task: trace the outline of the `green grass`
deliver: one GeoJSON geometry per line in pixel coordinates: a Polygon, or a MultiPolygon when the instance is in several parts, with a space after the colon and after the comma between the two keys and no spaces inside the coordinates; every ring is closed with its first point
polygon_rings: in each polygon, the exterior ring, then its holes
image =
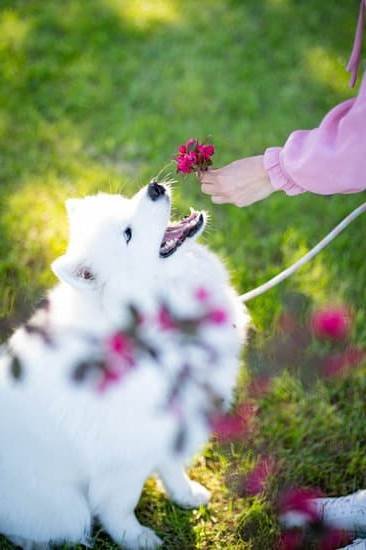
{"type": "MultiPolygon", "coordinates": [[[[216,166],[243,156],[262,152],[267,146],[281,145],[292,129],[313,127],[330,107],[349,96],[344,65],[351,46],[358,2],[327,2],[291,0],[109,0],[2,0],[0,11],[0,305],[0,325],[3,339],[18,320],[23,319],[43,290],[55,283],[48,264],[65,247],[66,231],[63,199],[101,190],[132,193],[169,161],[179,143],[191,136],[211,136],[217,147],[216,166]]],[[[262,404],[257,445],[262,439],[281,460],[282,468],[271,489],[274,494],[280,484],[295,483],[320,486],[327,494],[339,494],[365,485],[365,379],[361,371],[348,378],[305,389],[290,376],[283,376],[262,404]]],[[[192,178],[175,187],[176,210],[183,211],[191,204],[210,210],[211,225],[204,240],[225,259],[238,289],[244,291],[266,280],[305,252],[362,200],[362,196],[348,195],[329,198],[306,195],[290,198],[280,193],[248,209],[212,206],[192,178]]],[[[214,492],[210,508],[186,513],[169,504],[152,481],[148,483],[139,508],[139,516],[165,539],[167,549],[274,549],[277,529],[270,506],[271,494],[253,500],[235,497],[224,484],[231,454],[210,445],[191,472],[214,492]]],[[[360,219],[327,250],[287,282],[249,305],[257,330],[271,330],[286,291],[301,291],[315,304],[336,300],[350,304],[356,312],[355,343],[366,344],[364,239],[366,219],[360,219]]],[[[239,461],[242,469],[248,468],[254,452],[244,448],[239,461]]],[[[111,550],[114,545],[98,532],[96,548],[111,550]]],[[[11,548],[2,538],[0,548],[11,548]]]]}

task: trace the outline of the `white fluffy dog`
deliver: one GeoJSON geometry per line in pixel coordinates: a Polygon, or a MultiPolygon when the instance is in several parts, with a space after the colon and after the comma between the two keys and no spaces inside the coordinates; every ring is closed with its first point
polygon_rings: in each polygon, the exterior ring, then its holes
{"type": "MultiPolygon", "coordinates": [[[[169,190],[163,185],[152,183],[130,199],[117,195],[100,194],[67,202],[70,231],[68,251],[51,266],[61,282],[50,293],[47,301],[27,324],[18,329],[2,350],[0,381],[0,532],[24,548],[45,547],[52,543],[88,543],[94,518],[98,519],[112,538],[127,549],[154,548],[161,542],[154,532],[137,521],[134,511],[146,478],[155,472],[160,477],[170,497],[182,507],[196,507],[209,501],[209,491],[185,475],[184,466],[209,438],[211,428],[197,412],[207,404],[207,393],[201,388],[205,385],[226,402],[230,401],[238,370],[238,357],[248,318],[229,283],[228,276],[220,260],[194,240],[205,227],[205,214],[194,212],[176,224],[169,225],[171,202],[169,190]],[[127,320],[128,304],[133,303],[144,311],[155,311],[158,296],[162,296],[183,315],[195,315],[201,305],[192,299],[192,291],[204,287],[217,307],[225,308],[229,321],[223,326],[207,326],[202,337],[214,349],[219,359],[214,367],[206,357],[195,357],[201,385],[189,384],[180,397],[187,431],[184,448],[177,455],[171,446],[177,430],[177,417],[164,407],[178,361],[187,359],[167,353],[164,358],[166,369],[158,369],[146,358],[122,381],[101,395],[85,384],[80,386],[71,381],[72,369],[77,361],[91,353],[93,338],[103,337],[127,320]],[[22,380],[16,380],[10,373],[17,373],[22,366],[22,380]]],[[[163,333],[160,344],[165,345],[163,333]]]]}

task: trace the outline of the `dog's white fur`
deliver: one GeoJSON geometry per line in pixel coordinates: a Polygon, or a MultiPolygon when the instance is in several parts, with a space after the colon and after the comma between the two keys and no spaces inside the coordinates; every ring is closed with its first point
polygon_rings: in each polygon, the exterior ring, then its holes
{"type": "MultiPolygon", "coordinates": [[[[194,507],[209,502],[209,492],[198,483],[190,480],[184,472],[184,466],[209,438],[209,428],[197,415],[197,408],[207,397],[195,388],[186,395],[184,404],[189,436],[183,454],[176,456],[172,451],[172,442],[177,426],[176,418],[160,406],[168,392],[168,381],[159,370],[144,362],[123,382],[101,396],[88,387],[81,388],[70,382],[70,367],[88,352],[85,341],[76,336],[81,329],[99,335],[108,333],[121,322],[128,303],[134,303],[145,310],[156,308],[156,296],[167,296],[181,312],[190,313],[194,307],[188,297],[194,288],[205,286],[215,301],[229,311],[231,326],[221,332],[222,363],[213,370],[206,368],[203,375],[211,385],[226,401],[230,400],[238,369],[238,356],[247,318],[230,286],[228,276],[222,264],[213,254],[190,238],[169,258],[159,258],[159,248],[170,216],[171,202],[168,191],[160,200],[152,201],[144,188],[131,199],[116,195],[100,195],[67,201],[70,235],[67,253],[53,263],[53,268],[61,282],[49,295],[50,307],[46,320],[57,344],[49,347],[40,337],[20,327],[10,340],[9,346],[25,366],[24,380],[15,382],[9,374],[9,357],[5,348],[1,358],[0,387],[0,532],[23,546],[56,542],[88,543],[93,519],[97,518],[115,541],[131,549],[157,547],[160,541],[153,531],[141,525],[133,514],[144,482],[151,473],[158,473],[170,497],[183,507],[194,507]],[[130,225],[134,233],[128,246],[123,237],[123,230],[130,225]],[[93,274],[93,279],[85,278],[85,269],[93,274]]],[[[32,322],[44,323],[45,311],[38,311],[32,322]]]]}

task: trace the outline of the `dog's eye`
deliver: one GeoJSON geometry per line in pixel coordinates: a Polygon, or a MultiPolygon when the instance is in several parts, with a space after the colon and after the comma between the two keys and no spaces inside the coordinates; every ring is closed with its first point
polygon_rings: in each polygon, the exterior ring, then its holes
{"type": "Polygon", "coordinates": [[[123,235],[125,240],[127,244],[129,243],[132,237],[132,231],[131,227],[128,227],[124,230],[123,235]]]}

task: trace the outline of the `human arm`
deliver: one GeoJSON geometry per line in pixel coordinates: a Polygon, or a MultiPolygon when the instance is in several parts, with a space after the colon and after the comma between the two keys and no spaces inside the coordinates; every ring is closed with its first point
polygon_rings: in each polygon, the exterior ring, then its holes
{"type": "Polygon", "coordinates": [[[318,194],[353,193],[366,189],[366,75],[362,83],[358,96],[338,105],[329,112],[318,127],[311,130],[299,130],[292,133],[283,147],[273,147],[266,150],[263,156],[242,159],[216,170],[211,170],[201,175],[202,191],[211,195],[214,203],[230,203],[240,206],[246,206],[267,197],[275,190],[281,190],[290,195],[296,195],[308,191],[318,194]]]}

